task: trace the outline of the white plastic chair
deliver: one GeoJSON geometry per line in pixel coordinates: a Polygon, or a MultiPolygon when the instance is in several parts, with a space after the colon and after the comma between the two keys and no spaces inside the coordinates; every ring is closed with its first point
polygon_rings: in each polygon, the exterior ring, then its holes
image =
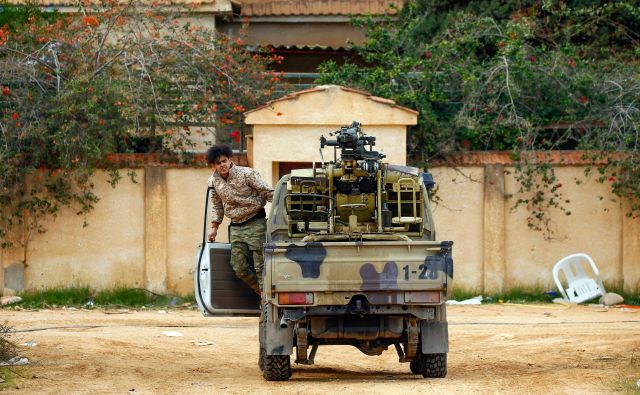
{"type": "Polygon", "coordinates": [[[553,268],[553,278],[560,292],[565,300],[577,303],[582,303],[599,296],[603,296],[606,292],[600,277],[599,272],[592,258],[583,253],[577,253],[568,256],[562,259],[555,264],[553,268]],[[586,261],[590,265],[596,279],[587,276],[583,267],[582,261],[586,261]],[[558,277],[561,271],[564,275],[568,283],[566,290],[558,277]]]}

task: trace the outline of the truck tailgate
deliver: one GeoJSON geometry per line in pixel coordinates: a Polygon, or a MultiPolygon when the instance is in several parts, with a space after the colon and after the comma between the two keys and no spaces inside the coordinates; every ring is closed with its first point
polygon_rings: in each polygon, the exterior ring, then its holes
{"type": "Polygon", "coordinates": [[[446,288],[453,275],[452,242],[448,241],[363,241],[353,242],[269,243],[265,245],[265,262],[269,261],[270,272],[266,273],[266,284],[271,284],[271,290],[276,292],[313,291],[319,292],[417,290],[437,290],[446,288]]]}

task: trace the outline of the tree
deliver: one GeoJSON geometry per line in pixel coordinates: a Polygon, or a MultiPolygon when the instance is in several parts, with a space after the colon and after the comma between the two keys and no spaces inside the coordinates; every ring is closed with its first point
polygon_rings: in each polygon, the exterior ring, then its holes
{"type": "Polygon", "coordinates": [[[354,20],[364,30],[367,38],[363,45],[353,47],[367,63],[364,67],[327,63],[321,66],[320,82],[354,85],[420,111],[418,125],[409,134],[409,155],[424,163],[466,150],[512,150],[516,161],[516,175],[521,184],[519,204],[526,205],[533,212],[528,226],[543,230],[548,223],[548,207],[557,207],[569,214],[553,169],[546,159],[545,152],[560,149],[582,149],[594,162],[601,182],[611,181],[613,193],[632,201],[630,216],[640,212],[639,110],[640,86],[637,78],[638,69],[640,13],[637,1],[606,2],[594,1],[577,1],[554,3],[542,1],[465,1],[445,2],[422,0],[407,3],[397,20],[365,18],[354,20]]]}
{"type": "Polygon", "coordinates": [[[98,7],[80,7],[77,13],[44,18],[30,13],[25,24],[3,25],[0,46],[0,230],[0,241],[5,248],[17,240],[10,232],[18,225],[29,231],[43,231],[42,218],[57,214],[62,207],[72,207],[80,216],[89,213],[99,198],[93,192],[92,176],[99,167],[109,170],[113,186],[121,177],[116,167],[106,160],[109,153],[127,151],[135,138],[147,138],[157,142],[159,150],[179,160],[188,160],[193,124],[214,123],[226,133],[239,126],[244,110],[271,99],[280,75],[268,71],[268,66],[280,59],[269,54],[246,52],[241,39],[233,40],[224,35],[182,19],[189,10],[177,14],[155,6],[145,7],[136,2],[105,1],[98,7]]]}

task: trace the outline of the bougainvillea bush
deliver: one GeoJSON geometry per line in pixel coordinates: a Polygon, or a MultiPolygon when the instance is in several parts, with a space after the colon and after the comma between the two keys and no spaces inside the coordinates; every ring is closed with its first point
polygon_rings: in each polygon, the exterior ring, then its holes
{"type": "MultiPolygon", "coordinates": [[[[105,1],[99,5],[79,7],[76,13],[45,15],[29,7],[25,23],[1,25],[0,41],[0,242],[5,247],[28,236],[29,232],[42,231],[42,217],[58,213],[62,207],[70,206],[80,215],[86,215],[98,200],[93,191],[92,176],[99,167],[109,170],[113,186],[121,176],[106,159],[110,153],[131,151],[139,141],[178,160],[187,158],[195,125],[215,124],[222,133],[218,140],[238,139],[242,112],[270,100],[280,79],[279,74],[268,71],[268,66],[280,59],[269,54],[247,52],[241,39],[233,39],[186,19],[191,10],[152,4],[146,8],[137,2],[105,1]]],[[[5,6],[2,12],[17,11],[5,6]]]]}

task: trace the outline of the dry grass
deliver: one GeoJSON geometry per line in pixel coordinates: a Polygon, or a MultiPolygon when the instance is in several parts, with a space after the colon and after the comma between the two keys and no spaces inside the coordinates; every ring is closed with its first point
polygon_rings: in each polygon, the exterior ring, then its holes
{"type": "Polygon", "coordinates": [[[11,339],[14,335],[13,329],[6,321],[0,324],[0,361],[6,361],[16,356],[18,352],[18,347],[16,343],[11,339]]]}

